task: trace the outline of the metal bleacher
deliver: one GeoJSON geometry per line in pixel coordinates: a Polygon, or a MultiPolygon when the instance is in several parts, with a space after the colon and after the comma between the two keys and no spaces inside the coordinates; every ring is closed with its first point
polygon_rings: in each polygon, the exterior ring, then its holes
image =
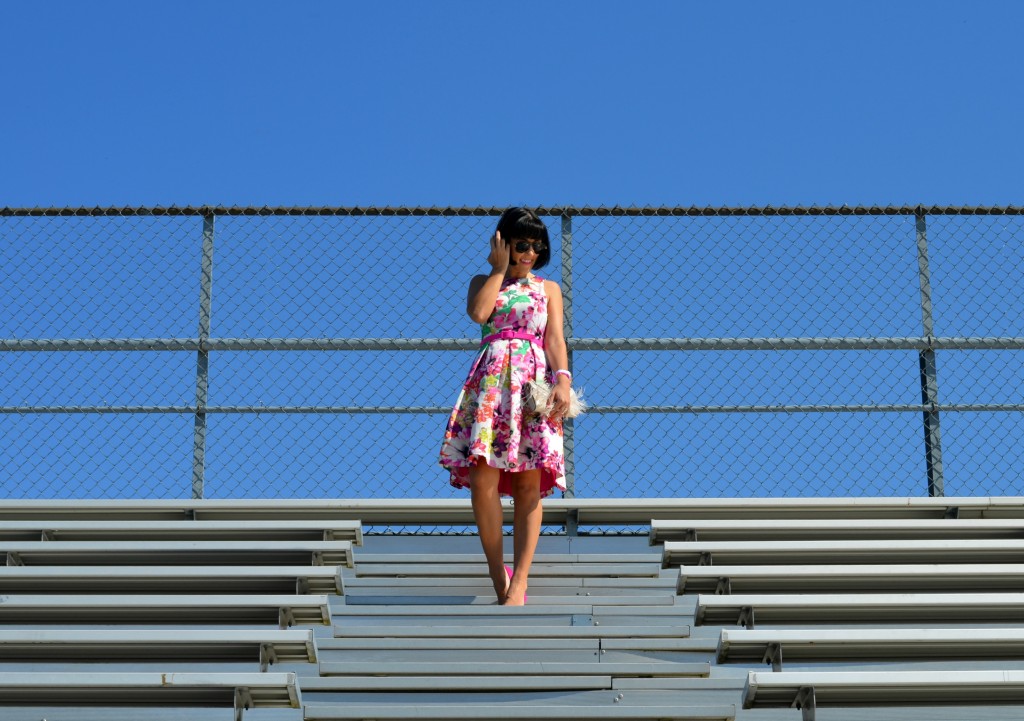
{"type": "Polygon", "coordinates": [[[1024,718],[1024,499],[1020,498],[878,498],[874,499],[547,499],[544,522],[569,530],[540,537],[525,608],[497,607],[476,536],[372,531],[372,526],[473,525],[469,501],[6,501],[0,509],[0,544],[8,563],[0,572],[0,717],[6,721],[83,721],[429,719],[554,719],[872,721],[891,718],[943,721],[1003,721],[1024,718]]]}

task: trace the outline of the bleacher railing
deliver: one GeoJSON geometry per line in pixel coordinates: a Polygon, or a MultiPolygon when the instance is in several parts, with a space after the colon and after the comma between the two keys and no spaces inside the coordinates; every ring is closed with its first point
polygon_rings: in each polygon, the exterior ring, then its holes
{"type": "MultiPolygon", "coordinates": [[[[478,344],[479,330],[465,314],[465,289],[472,274],[486,272],[488,241],[501,208],[168,208],[6,208],[0,211],[2,397],[0,467],[4,497],[435,497],[455,494],[437,460],[444,426],[478,344]]],[[[562,284],[570,366],[594,409],[564,427],[569,496],[797,496],[1016,495],[1024,491],[1023,356],[1024,207],[844,207],[800,208],[538,208],[552,235],[552,265],[537,272],[562,284]]]]}

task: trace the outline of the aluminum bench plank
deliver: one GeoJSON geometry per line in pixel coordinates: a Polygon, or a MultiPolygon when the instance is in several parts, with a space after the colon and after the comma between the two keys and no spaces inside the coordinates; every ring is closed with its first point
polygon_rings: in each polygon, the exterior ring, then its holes
{"type": "Polygon", "coordinates": [[[850,564],[844,565],[772,566],[684,566],[679,568],[678,593],[842,592],[857,591],[899,592],[924,591],[946,592],[957,591],[989,592],[1024,591],[1024,564],[850,564]]]}
{"type": "Polygon", "coordinates": [[[8,555],[7,565],[71,565],[76,563],[134,565],[160,562],[167,565],[206,564],[239,564],[266,565],[271,563],[351,566],[353,562],[352,545],[350,541],[184,541],[9,541],[0,543],[0,552],[8,555]]]}
{"type": "Polygon", "coordinates": [[[1017,622],[1024,621],[1024,593],[984,594],[945,594],[929,593],[907,594],[768,594],[698,595],[696,618],[698,624],[735,624],[753,628],[755,621],[808,623],[873,622],[910,621],[914,622],[951,621],[1017,622]],[[748,617],[752,610],[753,620],[748,617]]]}
{"type": "Polygon", "coordinates": [[[533,602],[531,596],[531,602],[524,606],[500,606],[493,602],[489,605],[454,604],[448,605],[391,605],[383,606],[338,604],[333,607],[332,615],[336,617],[354,616],[373,617],[379,616],[452,617],[480,617],[502,619],[514,616],[528,616],[581,614],[605,616],[628,615],[641,615],[653,617],[687,617],[689,612],[678,606],[620,607],[614,606],[596,607],[592,604],[582,602],[571,605],[549,605],[533,602]]]}
{"type": "Polygon", "coordinates": [[[1010,563],[1024,561],[1024,540],[1002,539],[912,540],[875,540],[819,541],[812,543],[804,541],[736,542],[664,542],[664,561],[667,566],[686,565],[831,564],[867,564],[944,562],[963,563],[1010,563]]]}
{"type": "Polygon", "coordinates": [[[202,661],[219,660],[259,660],[263,671],[271,663],[298,662],[317,662],[312,631],[307,629],[281,630],[114,630],[0,630],[0,660],[6,663],[48,659],[99,661],[119,660],[150,661],[163,661],[168,659],[202,661]]]}
{"type": "Polygon", "coordinates": [[[112,623],[202,623],[238,624],[245,623],[278,624],[283,627],[298,624],[330,624],[330,609],[327,595],[309,595],[80,595],[0,595],[0,623],[7,624],[36,622],[70,624],[105,622],[112,623]]]}
{"type": "Polygon", "coordinates": [[[927,706],[1024,704],[1024,670],[987,671],[960,670],[953,671],[901,672],[750,672],[743,694],[743,708],[788,707],[805,707],[803,719],[813,721],[815,706],[927,706]]]}
{"type": "Polygon", "coordinates": [[[517,661],[513,663],[501,662],[448,662],[429,664],[421,662],[334,662],[320,661],[320,676],[404,676],[443,675],[455,677],[466,676],[538,676],[547,674],[568,676],[593,674],[617,677],[636,676],[709,676],[711,664],[705,663],[656,662],[606,663],[595,660],[588,662],[517,661]]]}
{"type": "MultiPolygon", "coordinates": [[[[424,599],[448,597],[489,597],[491,602],[495,600],[493,588],[489,579],[463,579],[464,583],[456,584],[447,579],[443,581],[435,580],[430,586],[404,584],[365,586],[355,583],[353,577],[347,577],[342,584],[346,595],[360,599],[375,597],[396,597],[404,599],[419,599],[408,603],[422,603],[424,599]]],[[[584,598],[619,597],[650,599],[652,603],[672,603],[671,599],[678,595],[678,578],[668,579],[658,588],[583,586],[577,583],[541,583],[555,579],[541,579],[530,577],[529,598],[554,597],[580,597],[584,598]]]]}
{"type": "MultiPolygon", "coordinates": [[[[349,606],[393,605],[437,606],[458,603],[467,603],[474,606],[495,605],[496,598],[493,590],[483,595],[461,595],[451,590],[445,595],[413,595],[403,594],[347,595],[344,602],[349,606]]],[[[577,605],[581,603],[604,606],[628,606],[632,607],[671,606],[675,604],[676,594],[644,595],[609,595],[605,596],[588,593],[569,595],[556,595],[552,593],[538,593],[531,589],[529,595],[530,603],[548,605],[577,605]]]]}
{"type": "MultiPolygon", "coordinates": [[[[145,520],[295,520],[315,519],[360,520],[365,524],[436,523],[475,524],[471,503],[468,499],[155,499],[102,500],[84,499],[69,500],[61,499],[43,501],[28,499],[13,499],[0,508],[0,519],[16,520],[89,519],[104,520],[114,518],[145,520]]],[[[554,510],[547,514],[548,523],[563,518],[566,512],[554,510]]],[[[511,522],[512,508],[510,501],[503,502],[507,519],[511,522]]]]}
{"type": "MultiPolygon", "coordinates": [[[[48,500],[8,499],[0,509],[0,519],[18,520],[87,519],[109,520],[113,518],[167,520],[277,520],[320,519],[361,520],[364,525],[409,523],[435,525],[475,523],[470,499],[143,499],[123,500],[63,499],[48,500]]],[[[963,517],[1024,517],[1024,500],[1020,497],[972,497],[820,498],[652,499],[546,499],[543,508],[543,523],[564,523],[569,512],[577,514],[581,524],[647,524],[653,519],[726,518],[848,518],[865,517],[944,518],[952,511],[963,517]]],[[[512,519],[512,505],[507,499],[502,503],[506,522],[512,519]]]]}
{"type": "MultiPolygon", "coordinates": [[[[613,607],[598,607],[592,617],[593,624],[602,628],[608,628],[618,626],[633,626],[646,623],[652,626],[661,625],[677,625],[681,622],[687,622],[693,619],[692,609],[687,613],[683,613],[673,616],[665,616],[648,613],[643,609],[625,609],[630,615],[607,614],[605,611],[613,607]]],[[[650,610],[657,610],[656,606],[650,610]]]]}
{"type": "Polygon", "coordinates": [[[577,508],[580,524],[649,523],[654,519],[729,518],[856,518],[860,517],[927,518],[945,518],[953,509],[962,517],[977,517],[997,514],[1006,517],[1024,517],[1024,501],[1019,497],[904,497],[900,498],[858,497],[808,498],[733,498],[683,499],[545,499],[545,509],[577,508]]]}
{"type": "Polygon", "coordinates": [[[519,616],[533,616],[552,615],[565,616],[573,614],[589,614],[593,612],[593,605],[581,603],[574,605],[552,606],[532,603],[532,599],[527,605],[518,607],[500,606],[495,602],[489,605],[479,606],[467,604],[432,605],[400,605],[368,606],[341,604],[332,608],[332,617],[380,617],[399,616],[442,619],[457,618],[484,617],[490,619],[519,616]]]}
{"type": "Polygon", "coordinates": [[[685,691],[690,693],[717,694],[724,691],[729,694],[730,698],[739,697],[746,682],[746,675],[727,677],[713,675],[707,678],[693,677],[676,677],[646,678],[638,677],[613,679],[613,690],[634,690],[650,692],[658,692],[665,691],[669,692],[669,698],[679,695],[671,692],[685,691]]]}
{"type": "Polygon", "coordinates": [[[766,630],[758,631],[727,629],[721,631],[716,654],[719,663],[758,661],[773,657],[776,647],[780,650],[779,665],[790,659],[803,660],[873,659],[900,660],[925,658],[947,660],[973,658],[1024,658],[1024,628],[993,629],[989,628],[945,629],[872,629],[838,630],[766,630]]]}
{"type": "MultiPolygon", "coordinates": [[[[412,670],[408,673],[363,673],[357,669],[342,675],[445,675],[450,662],[457,662],[467,666],[500,662],[511,667],[521,663],[543,663],[545,667],[551,664],[590,664],[615,660],[599,653],[599,649],[581,649],[559,648],[530,649],[516,648],[509,649],[475,648],[462,644],[457,647],[450,647],[438,638],[436,649],[423,649],[367,648],[347,650],[321,651],[320,659],[323,664],[345,663],[352,664],[366,664],[367,669],[383,663],[399,663],[407,665],[412,670]]],[[[706,661],[710,658],[680,658],[670,660],[689,661],[706,661]]],[[[653,659],[630,657],[628,661],[650,661],[653,659]]],[[[321,675],[326,673],[321,665],[321,675]]]]}
{"type": "Polygon", "coordinates": [[[214,521],[178,520],[114,520],[0,520],[0,541],[21,540],[60,540],[71,541],[94,540],[199,540],[347,540],[361,546],[363,538],[361,523],[357,520],[346,521],[332,520],[297,520],[277,521],[255,520],[214,521]]]}
{"type": "Polygon", "coordinates": [[[693,616],[693,607],[668,606],[634,607],[594,606],[546,606],[534,604],[522,607],[461,605],[448,607],[419,607],[413,606],[387,607],[334,605],[332,609],[334,625],[354,628],[361,626],[377,626],[386,623],[396,627],[434,625],[452,626],[457,624],[476,629],[477,635],[484,635],[496,625],[514,627],[518,629],[532,625],[543,626],[553,634],[560,633],[560,629],[573,626],[598,626],[603,629],[615,626],[662,625],[676,627],[689,623],[693,616]]]}
{"type": "MultiPolygon", "coordinates": [[[[545,589],[573,590],[599,590],[605,593],[621,590],[626,593],[665,590],[674,591],[678,583],[672,574],[664,572],[657,577],[567,577],[530,575],[530,593],[545,589]]],[[[436,577],[361,576],[345,574],[345,586],[353,591],[360,590],[374,591],[380,589],[414,589],[417,593],[433,591],[446,592],[450,589],[481,589],[493,591],[489,578],[485,576],[458,576],[446,578],[443,587],[439,587],[436,577]]]]}
{"type": "MultiPolygon", "coordinates": [[[[500,719],[523,719],[531,721],[589,721],[597,719],[616,719],[620,721],[732,721],[735,717],[735,705],[707,706],[654,706],[615,704],[607,700],[601,705],[560,705],[502,701],[500,707],[500,719]]],[[[411,704],[407,705],[363,704],[321,704],[307,703],[304,707],[304,721],[421,721],[425,720],[444,721],[494,721],[496,712],[494,704],[411,704]]]]}
{"type": "Polygon", "coordinates": [[[340,617],[334,616],[333,621],[336,628],[355,631],[363,627],[377,628],[384,624],[395,628],[395,635],[400,635],[403,629],[419,629],[426,625],[441,624],[447,626],[458,624],[479,636],[487,634],[497,624],[513,629],[522,630],[533,626],[550,630],[552,634],[558,633],[563,629],[583,622],[590,626],[589,615],[567,613],[563,611],[556,612],[549,610],[543,613],[522,614],[518,613],[510,613],[501,617],[460,614],[451,614],[440,616],[418,615],[413,616],[393,615],[389,616],[375,615],[351,615],[340,617]]]}
{"type": "Polygon", "coordinates": [[[97,593],[181,593],[192,592],[215,593],[321,593],[344,594],[344,586],[339,566],[92,566],[10,566],[0,567],[0,593],[68,593],[72,592],[97,593]]]}
{"type": "Polygon", "coordinates": [[[458,693],[528,691],[553,691],[612,690],[612,680],[611,676],[589,675],[569,676],[565,675],[455,676],[354,676],[322,677],[303,679],[302,684],[303,692],[344,692],[367,691],[422,692],[449,691],[458,693]]]}
{"type": "MultiPolygon", "coordinates": [[[[610,565],[637,563],[643,564],[660,563],[663,555],[659,552],[655,551],[647,553],[631,554],[599,553],[538,553],[534,556],[532,568],[539,564],[587,564],[610,565]]],[[[482,565],[486,568],[486,561],[481,553],[460,554],[451,553],[445,554],[416,554],[370,553],[360,552],[359,559],[362,564],[386,564],[390,563],[435,565],[441,562],[454,565],[470,564],[477,567],[482,565]]],[[[503,561],[510,564],[514,562],[514,553],[504,553],[503,561]]]]}
{"type": "Polygon", "coordinates": [[[692,615],[692,609],[682,605],[667,606],[658,606],[635,608],[612,606],[595,608],[594,615],[603,617],[622,616],[644,615],[652,617],[684,617],[692,615]]]}
{"type": "Polygon", "coordinates": [[[466,649],[471,650],[528,650],[540,652],[549,650],[599,652],[603,641],[598,637],[551,637],[546,634],[542,637],[498,636],[481,636],[477,635],[456,637],[396,637],[388,635],[373,637],[348,637],[319,639],[318,644],[321,651],[371,651],[392,650],[398,652],[466,649]]]}
{"type": "Polygon", "coordinates": [[[497,638],[488,636],[474,639],[469,637],[431,638],[334,638],[318,639],[317,645],[321,653],[355,651],[395,651],[401,653],[418,653],[422,651],[483,651],[522,651],[541,654],[546,651],[575,652],[593,654],[602,651],[632,651],[715,652],[718,641],[680,637],[602,638],[597,637],[497,638]]]}
{"type": "MultiPolygon", "coordinates": [[[[424,624],[407,626],[387,625],[344,626],[337,625],[333,628],[335,637],[344,639],[388,638],[403,639],[452,639],[502,638],[523,639],[624,638],[684,638],[690,635],[691,629],[688,624],[672,624],[621,626],[564,626],[510,627],[494,626],[483,631],[478,627],[467,627],[463,625],[444,625],[424,624]]],[[[330,643],[330,639],[323,639],[320,644],[330,643]]]]}
{"type": "Polygon", "coordinates": [[[724,520],[719,519],[669,520],[652,520],[649,538],[651,545],[672,541],[733,541],[902,539],[997,538],[1024,538],[1024,519],[983,518],[931,519],[908,518],[904,519],[869,519],[773,519],[769,520],[751,519],[724,520]]]}
{"type": "MultiPolygon", "coordinates": [[[[376,576],[381,577],[445,577],[472,576],[485,578],[489,575],[486,564],[478,558],[475,563],[450,564],[441,561],[435,555],[433,563],[408,563],[397,557],[390,563],[367,563],[361,553],[356,559],[355,574],[360,577],[376,576]]],[[[565,578],[594,577],[658,577],[662,569],[662,562],[616,564],[588,563],[548,563],[536,561],[531,565],[530,577],[560,577],[565,578]]]]}
{"type": "Polygon", "coordinates": [[[684,652],[701,651],[714,652],[718,646],[715,641],[690,639],[684,636],[674,637],[608,637],[590,636],[562,637],[524,637],[512,636],[498,637],[490,635],[481,637],[351,637],[318,639],[318,646],[321,652],[334,651],[378,651],[391,650],[401,652],[444,650],[501,651],[522,651],[539,652],[549,650],[595,652],[602,651],[667,651],[684,652]]]}
{"type": "Polygon", "coordinates": [[[80,706],[234,707],[236,719],[241,719],[243,708],[302,708],[301,698],[295,673],[34,673],[0,673],[0,704],[11,706],[80,706]]]}
{"type": "Polygon", "coordinates": [[[652,637],[642,638],[610,638],[602,639],[601,648],[605,651],[677,651],[681,652],[708,651],[714,651],[715,644],[702,639],[652,637]]]}

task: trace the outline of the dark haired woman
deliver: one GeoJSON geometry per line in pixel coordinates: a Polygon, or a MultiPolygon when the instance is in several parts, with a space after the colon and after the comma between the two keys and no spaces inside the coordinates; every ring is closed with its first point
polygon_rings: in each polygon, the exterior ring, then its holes
{"type": "Polygon", "coordinates": [[[568,410],[571,375],[567,368],[568,354],[563,332],[563,303],[560,285],[530,273],[545,266],[551,257],[547,228],[535,213],[523,208],[510,208],[504,212],[490,241],[491,274],[473,276],[468,288],[467,313],[482,326],[481,349],[474,360],[448,422],[438,462],[450,471],[450,484],[459,488],[470,488],[474,513],[498,602],[504,605],[525,604],[528,576],[538,540],[542,517],[541,498],[565,487],[562,419],[568,410]],[[514,570],[503,564],[501,495],[511,495],[514,500],[514,570]],[[537,377],[545,377],[553,387],[547,411],[533,415],[524,405],[525,384],[537,377]]]}

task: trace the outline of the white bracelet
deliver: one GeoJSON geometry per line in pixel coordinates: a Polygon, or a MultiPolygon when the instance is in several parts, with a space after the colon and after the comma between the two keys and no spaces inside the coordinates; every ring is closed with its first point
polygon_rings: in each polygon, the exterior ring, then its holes
{"type": "Polygon", "coordinates": [[[557,380],[557,376],[562,374],[566,375],[571,383],[572,379],[572,375],[570,371],[563,369],[559,369],[554,372],[554,376],[555,376],[557,380]]]}

